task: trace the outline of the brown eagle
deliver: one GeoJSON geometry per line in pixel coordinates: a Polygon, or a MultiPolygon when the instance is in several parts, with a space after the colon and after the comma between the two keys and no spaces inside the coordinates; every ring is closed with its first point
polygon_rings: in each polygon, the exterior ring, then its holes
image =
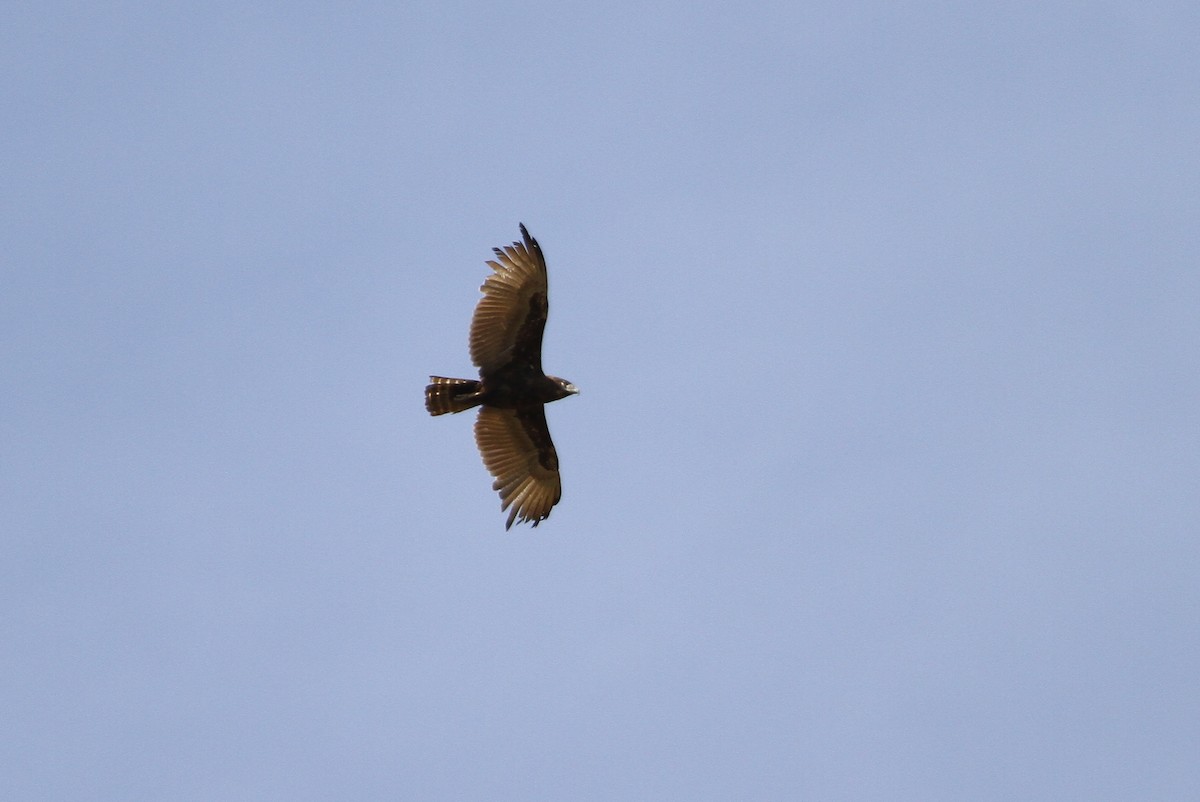
{"type": "Polygon", "coordinates": [[[432,377],[425,391],[426,408],[432,416],[480,407],[474,435],[486,468],[495,478],[493,489],[499,491],[502,512],[510,508],[505,530],[516,520],[538,526],[562,496],[557,456],[544,415],[544,404],[578,393],[578,389],[567,380],[543,374],[541,359],[542,338],[548,312],[547,266],[539,245],[520,224],[523,241],[494,250],[496,261],[486,262],[494,271],[484,282],[470,328],[469,348],[472,361],[479,369],[479,380],[432,377]]]}

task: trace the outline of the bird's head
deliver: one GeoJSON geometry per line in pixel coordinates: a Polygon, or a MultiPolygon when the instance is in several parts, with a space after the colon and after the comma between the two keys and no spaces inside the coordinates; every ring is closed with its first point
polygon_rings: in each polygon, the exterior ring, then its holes
{"type": "Polygon", "coordinates": [[[566,397],[569,395],[579,394],[579,389],[572,383],[564,379],[557,377],[548,377],[557,385],[561,393],[560,398],[566,397]]]}

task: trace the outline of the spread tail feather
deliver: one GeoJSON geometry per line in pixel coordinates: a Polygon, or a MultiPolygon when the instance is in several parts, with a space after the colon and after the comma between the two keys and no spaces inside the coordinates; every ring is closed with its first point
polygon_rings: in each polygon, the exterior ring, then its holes
{"type": "Polygon", "coordinates": [[[426,409],[434,416],[449,413],[457,413],[479,405],[482,401],[480,394],[480,382],[476,380],[447,378],[432,375],[425,391],[426,409]]]}

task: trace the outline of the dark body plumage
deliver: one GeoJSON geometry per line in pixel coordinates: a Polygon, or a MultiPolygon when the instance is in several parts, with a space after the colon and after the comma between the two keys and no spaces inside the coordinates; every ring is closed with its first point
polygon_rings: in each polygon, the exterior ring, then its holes
{"type": "Polygon", "coordinates": [[[494,250],[497,260],[486,263],[494,270],[481,287],[483,294],[475,310],[470,333],[470,355],[480,374],[479,380],[431,377],[425,392],[427,410],[434,416],[481,407],[475,427],[476,440],[485,465],[495,479],[493,486],[502,498],[502,511],[510,509],[505,529],[516,521],[538,523],[546,518],[562,496],[557,456],[545,419],[544,404],[579,392],[570,382],[543,374],[541,362],[542,338],[548,312],[547,267],[540,247],[521,224],[522,241],[494,250]]]}

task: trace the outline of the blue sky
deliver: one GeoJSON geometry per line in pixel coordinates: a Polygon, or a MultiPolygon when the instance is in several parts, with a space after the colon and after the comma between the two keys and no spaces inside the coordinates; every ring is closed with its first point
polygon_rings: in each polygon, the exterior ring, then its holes
{"type": "Polygon", "coordinates": [[[26,799],[1185,799],[1200,795],[1200,372],[1200,61],[1194,3],[460,4],[11,4],[0,23],[2,174],[0,341],[1,705],[6,797],[26,799]],[[564,499],[544,525],[507,532],[465,416],[430,419],[420,397],[428,373],[471,376],[465,336],[491,247],[514,240],[519,220],[542,242],[552,272],[545,366],[583,391],[547,409],[562,464],[564,499]]]}

